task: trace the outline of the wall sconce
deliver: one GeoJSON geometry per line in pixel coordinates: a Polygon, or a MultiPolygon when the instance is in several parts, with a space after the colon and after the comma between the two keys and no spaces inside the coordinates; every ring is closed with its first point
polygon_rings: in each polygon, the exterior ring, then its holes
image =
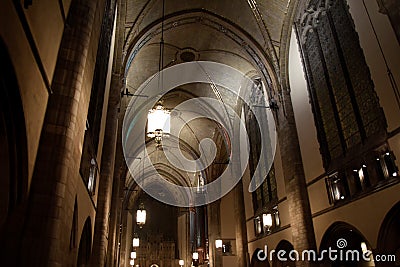
{"type": "Polygon", "coordinates": [[[184,260],[179,260],[179,266],[184,266],[184,260]]]}
{"type": "Polygon", "coordinates": [[[273,213],[275,221],[275,225],[276,227],[280,227],[280,219],[279,215],[278,206],[275,206],[273,209],[273,213]]]}
{"type": "Polygon", "coordinates": [[[215,241],[215,245],[216,249],[218,249],[222,248],[223,244],[223,243],[222,239],[218,239],[216,240],[215,241]]]}
{"type": "Polygon", "coordinates": [[[263,229],[261,220],[260,216],[258,216],[254,218],[254,223],[255,231],[256,235],[260,235],[261,234],[263,229]]]}
{"type": "MultiPolygon", "coordinates": [[[[347,178],[342,178],[340,177],[338,172],[335,172],[335,173],[328,176],[325,180],[328,193],[329,201],[330,204],[334,204],[338,203],[338,202],[346,199],[349,193],[348,193],[346,189],[345,180],[347,178]]],[[[357,175],[358,177],[358,173],[357,171],[357,175]]],[[[355,171],[354,174],[356,173],[355,171]]]]}
{"type": "Polygon", "coordinates": [[[269,214],[263,214],[263,224],[264,228],[268,228],[267,229],[268,234],[270,232],[270,228],[271,228],[273,224],[272,219],[272,214],[268,213],[269,214]]]}
{"type": "Polygon", "coordinates": [[[387,170],[389,178],[390,177],[397,177],[398,175],[397,171],[399,170],[397,168],[394,161],[394,157],[391,152],[386,152],[383,157],[387,170]]]}
{"type": "Polygon", "coordinates": [[[354,177],[357,182],[362,190],[363,190],[370,186],[369,175],[367,167],[365,164],[361,164],[363,165],[358,169],[354,169],[353,171],[354,173],[354,177]]]}

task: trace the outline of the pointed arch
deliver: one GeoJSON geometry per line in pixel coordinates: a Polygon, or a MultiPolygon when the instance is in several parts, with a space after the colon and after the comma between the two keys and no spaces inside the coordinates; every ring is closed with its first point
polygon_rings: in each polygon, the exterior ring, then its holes
{"type": "Polygon", "coordinates": [[[378,253],[396,255],[396,262],[387,262],[385,266],[400,266],[400,239],[395,237],[400,237],[400,200],[389,211],[386,215],[381,225],[379,232],[377,243],[377,249],[378,253]]]}
{"type": "Polygon", "coordinates": [[[6,46],[0,38],[0,95],[0,145],[2,149],[0,151],[0,168],[1,172],[0,181],[0,230],[9,216],[14,212],[26,197],[28,180],[27,173],[28,173],[27,158],[27,142],[24,113],[18,83],[12,62],[6,46]]]}
{"type": "Polygon", "coordinates": [[[19,265],[21,240],[23,235],[22,229],[26,218],[26,200],[28,196],[28,154],[26,126],[24,113],[20,91],[14,67],[7,47],[0,37],[0,141],[0,243],[4,245],[0,253],[2,263],[8,266],[15,264],[19,265]]]}
{"type": "Polygon", "coordinates": [[[254,252],[251,258],[251,267],[270,267],[269,261],[267,259],[263,261],[262,262],[259,258],[259,254],[261,256],[265,256],[263,249],[257,248],[254,252]]]}
{"type": "Polygon", "coordinates": [[[77,236],[78,228],[77,230],[78,224],[78,208],[77,197],[75,197],[74,211],[73,212],[72,223],[70,235],[70,250],[72,250],[76,248],[77,246],[77,236]]]}
{"type": "Polygon", "coordinates": [[[91,221],[90,217],[88,217],[85,222],[81,235],[80,240],[78,252],[77,263],[76,267],[83,267],[88,266],[92,248],[92,230],[91,221]]]}
{"type": "Polygon", "coordinates": [[[368,249],[372,251],[371,246],[368,241],[360,231],[355,227],[349,224],[344,222],[339,221],[332,224],[326,231],[321,241],[319,253],[322,255],[322,251],[327,251],[330,249],[337,250],[339,255],[339,251],[347,252],[348,251],[358,251],[359,261],[351,260],[345,260],[341,261],[339,260],[332,261],[325,256],[323,263],[328,266],[368,266],[369,262],[363,260],[362,254],[364,249],[362,244],[364,243],[365,249],[368,249]]]}
{"type": "MultiPolygon", "coordinates": [[[[281,251],[285,251],[285,253],[284,255],[289,255],[291,251],[295,250],[294,249],[293,245],[289,241],[282,239],[278,244],[275,250],[278,252],[281,251]]],[[[272,259],[272,266],[275,267],[288,267],[286,266],[292,267],[296,266],[295,261],[290,260],[287,256],[284,256],[289,259],[286,261],[281,261],[277,258],[272,259]]]]}

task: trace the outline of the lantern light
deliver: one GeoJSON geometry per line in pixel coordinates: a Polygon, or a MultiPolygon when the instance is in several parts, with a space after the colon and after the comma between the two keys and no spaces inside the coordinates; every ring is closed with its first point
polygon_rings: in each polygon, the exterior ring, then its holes
{"type": "MultiPolygon", "coordinates": [[[[164,109],[161,102],[160,100],[153,109],[149,110],[148,114],[147,131],[147,136],[151,138],[155,137],[155,141],[158,146],[161,142],[163,134],[170,134],[170,111],[164,109]]],[[[159,72],[158,79],[159,77],[158,85],[162,87],[163,82],[162,79],[161,72],[163,68],[164,64],[164,14],[165,10],[164,8],[165,4],[165,0],[163,0],[162,9],[161,32],[160,44],[159,63],[159,72]]]]}
{"type": "Polygon", "coordinates": [[[136,221],[140,228],[144,227],[143,226],[146,222],[146,211],[144,207],[144,205],[142,202],[139,206],[139,210],[138,208],[136,216],[136,221]]]}
{"type": "Polygon", "coordinates": [[[184,265],[184,260],[179,260],[179,265],[182,266],[184,265]]]}
{"type": "Polygon", "coordinates": [[[131,254],[130,254],[132,259],[136,259],[137,256],[136,251],[132,251],[131,254]]]}
{"type": "Polygon", "coordinates": [[[223,244],[223,243],[222,239],[218,239],[216,240],[215,241],[215,245],[217,249],[220,248],[222,248],[223,244]]]}
{"type": "Polygon", "coordinates": [[[156,138],[156,142],[160,142],[163,134],[169,134],[170,132],[170,111],[169,111],[165,109],[164,108],[161,103],[158,103],[155,108],[149,110],[147,120],[148,118],[147,127],[147,136],[151,138],[155,137],[156,138]]]}
{"type": "Polygon", "coordinates": [[[133,247],[139,247],[139,237],[135,236],[133,239],[132,243],[133,247]]]}
{"type": "Polygon", "coordinates": [[[267,227],[267,231],[269,231],[271,226],[273,225],[272,220],[272,216],[269,212],[268,214],[263,214],[263,226],[266,227],[267,227]]]}
{"type": "Polygon", "coordinates": [[[198,260],[199,256],[198,252],[193,252],[193,257],[192,255],[193,260],[198,260]]]}

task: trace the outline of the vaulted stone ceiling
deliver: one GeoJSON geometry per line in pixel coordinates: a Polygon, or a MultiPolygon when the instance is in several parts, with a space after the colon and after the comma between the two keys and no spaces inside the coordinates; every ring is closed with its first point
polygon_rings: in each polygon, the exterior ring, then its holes
{"type": "MultiPolygon", "coordinates": [[[[283,22],[290,0],[220,0],[216,1],[210,0],[189,0],[183,1],[167,0],[165,3],[165,17],[176,16],[183,13],[192,13],[198,10],[211,13],[233,23],[251,35],[263,48],[267,48],[270,40],[277,48],[279,45],[283,22]]],[[[134,0],[127,2],[125,23],[126,27],[126,45],[129,46],[131,41],[141,33],[147,27],[160,19],[162,15],[162,0],[134,0]]],[[[179,22],[179,18],[176,22],[179,22]]]]}
{"type": "MultiPolygon", "coordinates": [[[[279,80],[279,59],[281,38],[285,17],[290,0],[187,0],[183,1],[165,0],[164,29],[163,33],[165,42],[163,58],[165,68],[188,61],[211,61],[226,64],[238,70],[251,77],[260,77],[273,87],[274,80],[279,80]]],[[[161,36],[162,0],[128,0],[126,6],[124,52],[126,66],[125,70],[126,84],[129,91],[134,94],[141,84],[158,71],[159,67],[160,40],[161,36]]],[[[215,142],[219,151],[214,162],[223,162],[227,160],[230,152],[217,123],[207,119],[197,119],[189,124],[179,133],[179,138],[188,148],[192,154],[188,152],[185,156],[194,159],[201,154],[198,143],[204,138],[210,138],[215,142]]],[[[177,88],[162,97],[164,106],[171,109],[181,102],[191,98],[205,96],[214,98],[224,102],[240,113],[239,107],[236,97],[223,88],[213,88],[208,84],[188,84],[177,88]]],[[[190,179],[187,173],[171,166],[156,145],[150,140],[147,144],[152,164],[158,165],[157,170],[168,179],[175,183],[186,185],[190,179]]],[[[221,165],[216,165],[206,170],[207,179],[211,180],[225,168],[221,165]]],[[[130,99],[126,99],[126,106],[130,99]]],[[[138,164],[138,176],[140,169],[138,164]]]]}

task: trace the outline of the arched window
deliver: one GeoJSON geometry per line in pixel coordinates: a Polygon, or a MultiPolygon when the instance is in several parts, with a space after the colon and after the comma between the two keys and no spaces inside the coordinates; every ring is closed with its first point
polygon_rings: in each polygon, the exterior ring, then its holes
{"type": "Polygon", "coordinates": [[[259,248],[257,248],[253,254],[251,258],[251,267],[270,267],[269,261],[268,260],[268,256],[270,255],[265,255],[263,250],[259,248]],[[264,259],[265,257],[265,261],[264,259]]]}
{"type": "Polygon", "coordinates": [[[78,228],[77,230],[78,224],[78,213],[77,198],[75,198],[74,210],[72,220],[72,224],[70,236],[70,249],[72,250],[76,248],[77,244],[77,234],[78,228]]]}
{"type": "Polygon", "coordinates": [[[1,244],[5,244],[2,249],[1,253],[2,264],[6,266],[19,265],[20,241],[24,233],[21,228],[26,217],[26,203],[28,196],[28,143],[24,110],[17,78],[11,55],[6,45],[0,36],[0,140],[0,240],[1,244]]]}
{"type": "MultiPolygon", "coordinates": [[[[387,257],[389,263],[386,263],[387,266],[400,266],[400,238],[392,238],[400,236],[400,202],[397,202],[389,211],[386,215],[381,225],[378,237],[377,248],[377,253],[380,254],[392,255],[387,257]]],[[[380,266],[385,266],[384,264],[380,266]]]]}
{"type": "Polygon", "coordinates": [[[321,241],[319,254],[318,258],[322,266],[344,267],[349,266],[370,266],[373,258],[371,245],[358,229],[347,223],[343,222],[335,222],[327,229],[323,236],[321,241]],[[329,251],[334,251],[331,257],[327,257],[329,251]],[[372,253],[367,253],[368,250],[372,253]],[[353,253],[349,253],[350,250],[353,253]],[[345,256],[338,256],[343,255],[345,256]]]}
{"type": "Polygon", "coordinates": [[[382,165],[385,153],[391,153],[387,142],[386,120],[378,99],[370,73],[364,57],[354,25],[345,0],[311,0],[295,25],[308,85],[309,94],[321,152],[325,169],[328,175],[327,184],[331,203],[348,199],[348,197],[365,190],[385,178],[397,176],[397,169],[388,175],[383,174],[386,167],[382,165]]]}
{"type": "MultiPolygon", "coordinates": [[[[0,180],[0,231],[21,204],[26,197],[27,191],[27,141],[25,125],[25,120],[20,91],[12,62],[5,45],[0,38],[0,109],[0,180]]],[[[9,220],[8,225],[11,227],[16,227],[9,220]]],[[[4,230],[6,235],[8,230],[4,230]]]]}
{"type": "Polygon", "coordinates": [[[283,254],[286,261],[280,260],[279,257],[272,258],[272,266],[275,267],[294,267],[296,266],[296,262],[292,259],[296,257],[296,254],[290,252],[294,251],[294,247],[293,246],[289,241],[285,240],[281,240],[278,244],[275,250],[278,253],[282,253],[279,251],[284,251],[285,253],[283,254]],[[291,257],[288,256],[291,255],[291,257]]]}
{"type": "MultiPolygon", "coordinates": [[[[244,110],[246,121],[246,130],[249,134],[250,149],[249,160],[249,164],[250,176],[253,177],[256,173],[257,164],[264,164],[259,161],[261,153],[261,149],[268,149],[265,147],[261,148],[259,144],[262,143],[261,136],[261,131],[266,129],[261,129],[260,125],[268,125],[265,121],[257,122],[256,116],[262,120],[267,120],[266,108],[270,105],[266,104],[266,99],[264,95],[264,87],[261,78],[253,79],[254,84],[251,95],[250,100],[252,107],[245,107],[244,110]]],[[[262,213],[268,213],[275,217],[274,222],[279,220],[277,207],[276,205],[278,201],[277,192],[277,188],[274,165],[272,165],[266,177],[260,177],[261,179],[265,178],[261,185],[253,192],[252,197],[255,216],[254,222],[256,235],[265,234],[262,218],[262,213]]],[[[276,227],[280,225],[275,223],[272,225],[276,227]]],[[[267,140],[263,143],[272,143],[267,140]]],[[[269,232],[272,228],[267,230],[269,232]]]]}
{"type": "Polygon", "coordinates": [[[91,249],[92,241],[92,236],[91,221],[90,217],[88,217],[84,225],[80,239],[78,253],[77,262],[76,266],[81,267],[89,266],[88,265],[90,258],[92,247],[91,249]]]}
{"type": "Polygon", "coordinates": [[[86,123],[85,133],[80,166],[80,173],[87,187],[88,191],[91,196],[95,195],[96,185],[96,179],[99,171],[98,166],[99,159],[97,157],[101,128],[101,121],[104,120],[103,115],[104,105],[108,105],[106,101],[104,101],[106,93],[106,81],[108,72],[111,44],[112,32],[114,20],[114,14],[115,8],[110,6],[112,1],[106,1],[106,5],[105,10],[109,11],[104,13],[102,26],[101,28],[99,46],[97,51],[96,64],[94,74],[86,123]]]}

